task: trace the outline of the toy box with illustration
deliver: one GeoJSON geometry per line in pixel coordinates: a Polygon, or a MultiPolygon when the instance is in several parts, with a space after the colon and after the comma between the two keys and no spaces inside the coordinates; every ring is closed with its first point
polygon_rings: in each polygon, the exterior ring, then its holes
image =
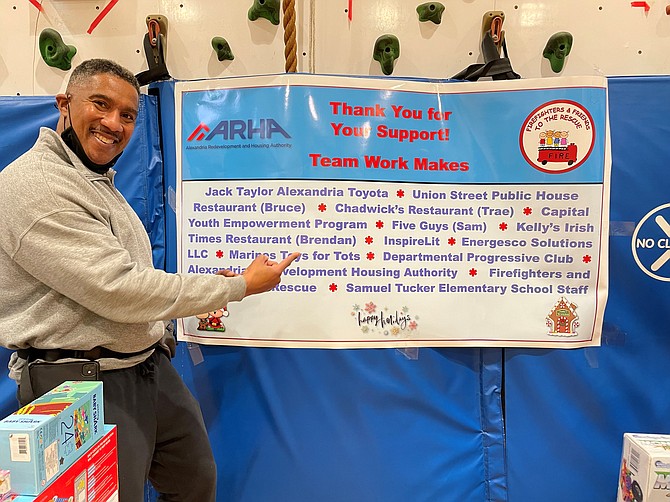
{"type": "Polygon", "coordinates": [[[617,502],[668,502],[670,495],[670,435],[652,434],[625,433],[624,437],[622,457],[620,467],[617,502]]]}
{"type": "Polygon", "coordinates": [[[12,492],[29,495],[37,495],[52,481],[96,442],[103,434],[104,415],[102,382],[94,381],[67,381],[0,421],[0,469],[9,471],[12,492]]]}
{"type": "Polygon", "coordinates": [[[117,427],[110,425],[104,425],[105,435],[100,439],[65,471],[61,474],[41,493],[37,497],[22,495],[18,496],[12,495],[5,499],[0,500],[18,502],[118,502],[117,427]]]}

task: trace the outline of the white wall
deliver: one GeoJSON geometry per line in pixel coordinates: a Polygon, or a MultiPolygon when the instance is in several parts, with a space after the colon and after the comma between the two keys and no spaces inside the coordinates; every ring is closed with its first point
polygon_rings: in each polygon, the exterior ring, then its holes
{"type": "MultiPolygon", "coordinates": [[[[666,74],[670,65],[670,16],[665,15],[665,2],[649,1],[650,9],[647,13],[627,0],[549,0],[534,2],[499,0],[441,0],[446,8],[439,25],[420,21],[415,9],[423,0],[352,0],[352,21],[348,19],[349,0],[296,0],[298,72],[368,75],[383,75],[379,64],[371,58],[374,44],[379,35],[394,34],[400,39],[401,54],[392,75],[448,78],[472,63],[481,62],[480,47],[482,16],[490,10],[502,10],[505,14],[504,30],[513,69],[524,78],[556,76],[542,52],[549,37],[560,30],[572,33],[575,43],[560,75],[615,75],[666,74]]],[[[38,35],[47,27],[59,32],[66,43],[78,48],[72,65],[92,57],[113,58],[136,73],[148,68],[143,48],[147,14],[160,14],[168,19],[167,64],[172,77],[181,80],[252,74],[284,72],[284,44],[282,23],[275,26],[263,18],[251,22],[246,15],[254,0],[120,0],[92,33],[88,34],[86,29],[111,0],[42,0],[43,14],[27,0],[2,0],[0,7],[0,95],[49,95],[62,91],[67,72],[46,65],[39,54],[38,35]],[[215,35],[228,39],[235,57],[233,61],[219,62],[210,44],[215,35]]]]}

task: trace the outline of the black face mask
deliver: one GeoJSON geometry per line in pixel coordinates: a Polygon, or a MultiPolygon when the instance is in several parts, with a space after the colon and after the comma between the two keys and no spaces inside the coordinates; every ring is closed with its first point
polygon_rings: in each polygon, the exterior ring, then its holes
{"type": "MultiPolygon", "coordinates": [[[[65,143],[77,156],[87,168],[99,174],[105,174],[116,162],[121,155],[121,153],[114,158],[109,162],[105,164],[96,164],[88,157],[71,124],[70,126],[61,133],[61,137],[65,143]]],[[[68,105],[68,119],[70,116],[69,103],[68,105]]]]}

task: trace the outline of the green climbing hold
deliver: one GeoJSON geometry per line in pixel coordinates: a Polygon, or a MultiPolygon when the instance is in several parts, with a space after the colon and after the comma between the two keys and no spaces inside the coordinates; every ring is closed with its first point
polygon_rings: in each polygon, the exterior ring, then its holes
{"type": "Polygon", "coordinates": [[[229,60],[233,60],[234,56],[231,49],[229,44],[225,38],[216,36],[212,39],[211,44],[213,48],[217,55],[219,61],[229,60]]]}
{"type": "Polygon", "coordinates": [[[385,75],[390,75],[393,71],[395,61],[400,55],[400,44],[398,38],[390,33],[379,37],[375,43],[373,53],[373,58],[380,63],[382,71],[385,75]]]}
{"type": "Polygon", "coordinates": [[[438,2],[428,2],[420,5],[416,8],[416,10],[419,16],[419,20],[422,22],[431,21],[436,24],[440,24],[442,15],[445,9],[444,5],[438,2]]]}
{"type": "Polygon", "coordinates": [[[65,44],[61,36],[57,31],[50,28],[46,28],[41,33],[39,39],[39,47],[41,55],[47,65],[67,71],[71,68],[71,61],[78,50],[73,46],[65,44]]]}
{"type": "Polygon", "coordinates": [[[261,17],[262,17],[268,20],[274,25],[278,25],[279,23],[280,0],[254,0],[252,7],[248,10],[248,16],[249,20],[254,21],[261,17]]]}
{"type": "Polygon", "coordinates": [[[547,42],[542,55],[549,60],[553,71],[558,74],[562,70],[565,63],[565,59],[570,53],[573,42],[573,36],[568,32],[558,32],[551,36],[547,42]]]}

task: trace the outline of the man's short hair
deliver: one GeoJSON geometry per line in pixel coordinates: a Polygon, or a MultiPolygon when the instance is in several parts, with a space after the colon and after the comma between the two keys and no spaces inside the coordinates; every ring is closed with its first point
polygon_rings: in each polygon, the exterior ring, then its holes
{"type": "Polygon", "coordinates": [[[66,92],[70,92],[71,87],[75,87],[84,83],[93,76],[101,74],[111,74],[131,84],[136,90],[139,96],[140,90],[140,85],[133,73],[117,63],[113,61],[105,59],[89,59],[81,63],[75,68],[70,76],[66,92]]]}

